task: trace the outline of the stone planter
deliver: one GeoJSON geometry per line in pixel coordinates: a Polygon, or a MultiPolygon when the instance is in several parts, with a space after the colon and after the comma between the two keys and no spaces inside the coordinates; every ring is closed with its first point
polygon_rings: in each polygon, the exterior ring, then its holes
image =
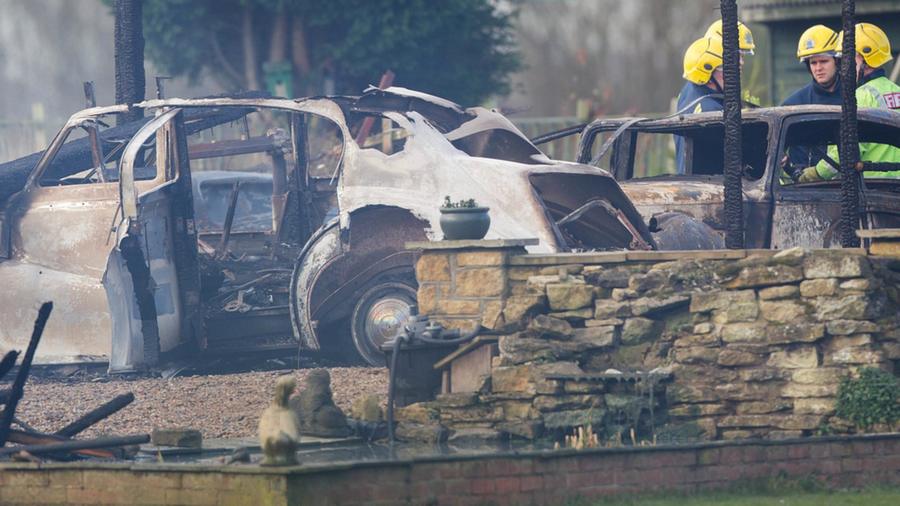
{"type": "Polygon", "coordinates": [[[488,213],[489,207],[475,207],[473,208],[441,208],[440,226],[446,240],[478,240],[484,238],[490,227],[490,218],[488,213]]]}

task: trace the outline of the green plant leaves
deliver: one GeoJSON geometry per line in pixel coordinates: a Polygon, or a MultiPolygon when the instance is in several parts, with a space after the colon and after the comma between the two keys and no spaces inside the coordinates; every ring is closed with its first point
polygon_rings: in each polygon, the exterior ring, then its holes
{"type": "Polygon", "coordinates": [[[900,405],[897,400],[900,395],[900,380],[890,373],[877,368],[867,367],[860,370],[859,377],[854,379],[849,377],[843,378],[839,386],[836,408],[836,415],[850,421],[863,430],[867,430],[876,424],[882,424],[894,425],[900,418],[900,405]]]}

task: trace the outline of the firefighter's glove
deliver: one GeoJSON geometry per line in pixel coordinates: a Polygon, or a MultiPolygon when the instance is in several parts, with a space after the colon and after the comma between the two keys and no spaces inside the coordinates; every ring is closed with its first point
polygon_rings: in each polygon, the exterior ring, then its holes
{"type": "Polygon", "coordinates": [[[782,169],[787,177],[782,177],[783,180],[786,180],[789,176],[790,182],[797,183],[803,171],[803,167],[795,166],[789,163],[787,163],[782,165],[782,169]]]}
{"type": "Polygon", "coordinates": [[[815,167],[808,167],[799,171],[795,180],[800,183],[813,182],[822,180],[822,178],[819,174],[815,167]]]}

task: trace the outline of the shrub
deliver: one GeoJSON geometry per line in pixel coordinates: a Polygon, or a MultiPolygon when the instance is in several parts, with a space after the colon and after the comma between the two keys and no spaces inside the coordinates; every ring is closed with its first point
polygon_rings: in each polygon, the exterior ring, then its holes
{"type": "Polygon", "coordinates": [[[861,369],[858,378],[853,379],[849,377],[843,378],[839,386],[836,407],[836,415],[848,420],[861,429],[867,430],[874,425],[881,423],[892,425],[900,419],[900,405],[897,400],[900,395],[900,381],[892,374],[876,368],[867,367],[861,369]]]}
{"type": "Polygon", "coordinates": [[[479,207],[474,199],[460,200],[456,202],[452,201],[451,200],[450,196],[445,196],[444,202],[441,208],[446,209],[477,208],[475,207],[479,207]]]}

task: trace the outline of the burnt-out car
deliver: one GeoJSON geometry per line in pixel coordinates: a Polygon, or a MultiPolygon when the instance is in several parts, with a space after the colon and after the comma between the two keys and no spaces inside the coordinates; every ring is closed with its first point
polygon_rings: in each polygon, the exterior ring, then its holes
{"type": "Polygon", "coordinates": [[[44,153],[8,165],[0,174],[3,189],[0,280],[12,289],[0,295],[5,308],[0,314],[0,350],[22,346],[29,334],[35,308],[46,299],[57,303],[37,356],[40,361],[108,360],[112,372],[155,366],[162,355],[183,350],[204,354],[283,348],[327,349],[379,363],[378,345],[394,336],[415,302],[414,252],[404,249],[407,241],[440,240],[439,206],[445,195],[473,199],[491,208],[492,225],[487,238],[539,238],[532,251],[558,251],[654,248],[653,236],[610,174],[589,166],[549,160],[501,114],[481,108],[465,109],[439,98],[399,88],[369,90],[361,96],[299,99],[229,98],[151,100],[134,106],[145,112],[144,121],[108,128],[125,106],[98,107],[74,114],[44,153]]]}
{"type": "MultiPolygon", "coordinates": [[[[658,120],[633,118],[601,119],[586,126],[581,133],[578,161],[609,169],[649,225],[661,250],[724,248],[723,121],[721,112],[675,116],[658,120]],[[674,136],[681,136],[685,142],[684,174],[676,173],[674,136]]],[[[749,109],[743,111],[742,135],[744,218],[746,245],[751,248],[840,247],[841,183],[839,179],[797,184],[787,175],[792,172],[787,163],[797,163],[797,153],[807,154],[807,162],[813,164],[822,157],[828,145],[837,144],[840,116],[840,107],[814,105],[749,109]]],[[[900,180],[893,178],[865,178],[861,194],[860,228],[895,228],[900,226],[900,180]]],[[[900,146],[900,113],[881,109],[859,109],[859,141],[900,146]]]]}

